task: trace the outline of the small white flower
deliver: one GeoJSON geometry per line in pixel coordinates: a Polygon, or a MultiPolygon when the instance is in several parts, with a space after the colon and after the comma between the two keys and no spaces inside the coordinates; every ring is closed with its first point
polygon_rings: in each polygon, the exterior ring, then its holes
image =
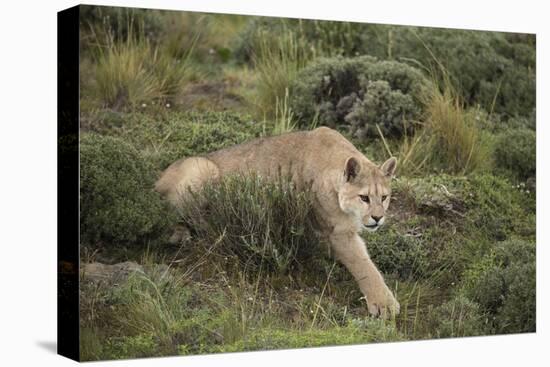
{"type": "Polygon", "coordinates": [[[253,301],[253,298],[252,297],[248,297],[248,301],[253,301]]]}
{"type": "Polygon", "coordinates": [[[524,191],[528,194],[530,193],[530,190],[528,190],[524,191]]]}
{"type": "Polygon", "coordinates": [[[148,106],[147,105],[146,103],[142,103],[142,105],[140,105],[144,108],[148,106]]]}
{"type": "Polygon", "coordinates": [[[171,104],[170,103],[166,103],[166,107],[169,108],[171,107],[171,104]]]}

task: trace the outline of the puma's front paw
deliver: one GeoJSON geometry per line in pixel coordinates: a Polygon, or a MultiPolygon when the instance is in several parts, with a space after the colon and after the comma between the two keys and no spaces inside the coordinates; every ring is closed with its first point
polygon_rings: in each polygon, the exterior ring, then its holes
{"type": "Polygon", "coordinates": [[[394,315],[399,314],[400,310],[400,305],[391,292],[387,287],[383,287],[385,288],[370,293],[366,298],[368,309],[369,314],[373,316],[378,316],[382,318],[386,319],[394,315]]]}

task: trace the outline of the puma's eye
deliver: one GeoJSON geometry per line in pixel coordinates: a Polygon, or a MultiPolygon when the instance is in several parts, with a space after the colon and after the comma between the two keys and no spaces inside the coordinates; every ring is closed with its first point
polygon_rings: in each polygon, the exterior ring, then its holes
{"type": "Polygon", "coordinates": [[[382,200],[383,202],[386,201],[387,197],[385,194],[383,197],[382,195],[382,200]]]}
{"type": "Polygon", "coordinates": [[[359,195],[362,201],[368,203],[370,203],[370,199],[369,196],[363,195],[359,195]]]}

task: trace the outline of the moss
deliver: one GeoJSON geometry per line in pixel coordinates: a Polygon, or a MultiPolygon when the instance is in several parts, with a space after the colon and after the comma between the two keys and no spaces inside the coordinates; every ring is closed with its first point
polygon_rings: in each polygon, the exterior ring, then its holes
{"type": "Polygon", "coordinates": [[[96,134],[82,134],[80,141],[80,224],[82,243],[94,245],[100,242],[106,246],[158,244],[162,242],[175,217],[157,193],[152,190],[155,178],[154,169],[132,145],[118,138],[101,136],[96,134]]]}

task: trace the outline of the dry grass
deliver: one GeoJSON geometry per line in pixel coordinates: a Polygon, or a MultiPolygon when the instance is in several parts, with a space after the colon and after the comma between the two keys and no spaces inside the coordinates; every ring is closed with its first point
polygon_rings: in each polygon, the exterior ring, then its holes
{"type": "Polygon", "coordinates": [[[454,174],[463,175],[482,170],[490,167],[490,150],[480,129],[476,126],[475,115],[472,110],[467,110],[458,94],[451,84],[449,78],[445,78],[439,84],[434,77],[432,87],[423,98],[425,114],[423,120],[423,127],[417,130],[413,136],[405,136],[400,148],[399,154],[402,172],[413,175],[432,172],[444,172],[454,174]]]}
{"type": "Polygon", "coordinates": [[[258,50],[253,57],[255,67],[258,77],[257,97],[255,103],[258,115],[265,118],[272,118],[281,113],[280,109],[283,104],[288,98],[288,93],[290,84],[296,77],[298,73],[307,63],[311,57],[302,41],[292,31],[288,30],[279,37],[275,41],[267,36],[259,38],[258,50]]]}
{"type": "Polygon", "coordinates": [[[93,53],[95,60],[90,66],[91,70],[87,73],[88,77],[82,80],[83,86],[83,91],[101,107],[108,107],[119,109],[129,106],[133,107],[143,104],[150,104],[154,102],[169,100],[176,96],[186,82],[196,77],[197,72],[191,60],[194,46],[194,41],[182,52],[182,56],[178,58],[174,57],[165,47],[153,44],[142,32],[138,32],[136,27],[129,23],[129,32],[125,38],[118,37],[108,29],[93,34],[94,43],[93,53]]]}

